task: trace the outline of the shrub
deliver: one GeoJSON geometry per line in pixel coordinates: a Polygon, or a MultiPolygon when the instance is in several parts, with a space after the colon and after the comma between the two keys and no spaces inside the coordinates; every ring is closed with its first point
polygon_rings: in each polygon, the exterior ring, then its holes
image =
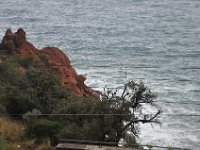
{"type": "Polygon", "coordinates": [[[31,64],[32,66],[34,59],[34,57],[30,55],[31,56],[28,56],[24,58],[19,59],[19,64],[26,68],[29,68],[31,64]]]}
{"type": "Polygon", "coordinates": [[[35,120],[31,125],[30,123],[25,131],[25,135],[29,138],[31,138],[36,139],[36,143],[40,143],[44,142],[45,139],[49,139],[51,140],[51,144],[54,145],[58,142],[58,138],[57,136],[59,132],[59,131],[61,128],[61,124],[57,122],[48,120],[46,119],[41,119],[39,120],[35,120]]]}
{"type": "Polygon", "coordinates": [[[27,113],[23,115],[23,119],[24,119],[28,122],[32,122],[30,121],[38,119],[38,115],[41,115],[41,112],[37,109],[36,108],[31,111],[28,111],[27,113]]]}

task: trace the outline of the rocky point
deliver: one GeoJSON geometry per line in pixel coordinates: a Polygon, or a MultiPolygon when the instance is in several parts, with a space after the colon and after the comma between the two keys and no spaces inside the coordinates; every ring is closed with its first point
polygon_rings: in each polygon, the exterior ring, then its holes
{"type": "Polygon", "coordinates": [[[62,50],[59,49],[55,47],[46,47],[40,50],[35,47],[31,43],[26,40],[26,33],[22,28],[18,28],[17,32],[12,33],[11,29],[7,29],[7,30],[0,45],[0,50],[2,50],[6,51],[10,54],[17,54],[24,58],[31,55],[32,57],[46,56],[48,63],[47,63],[49,68],[50,67],[53,71],[59,75],[62,85],[65,86],[70,87],[74,93],[78,94],[76,95],[84,96],[88,97],[93,96],[97,97],[100,93],[96,91],[89,87],[85,85],[84,81],[87,79],[82,75],[77,74],[76,70],[72,67],[69,59],[62,50]]]}

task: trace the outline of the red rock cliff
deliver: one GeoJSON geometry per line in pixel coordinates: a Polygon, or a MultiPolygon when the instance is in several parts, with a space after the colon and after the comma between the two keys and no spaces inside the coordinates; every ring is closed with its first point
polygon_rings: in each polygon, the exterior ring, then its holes
{"type": "Polygon", "coordinates": [[[31,43],[26,40],[26,35],[25,31],[21,28],[14,33],[10,30],[12,29],[7,29],[7,30],[0,46],[1,51],[2,50],[6,50],[11,54],[18,54],[22,57],[26,57],[30,55],[37,57],[43,55],[47,56],[46,57],[48,62],[48,66],[55,72],[59,74],[62,85],[70,87],[75,93],[81,96],[85,96],[89,97],[91,96],[95,96],[95,97],[99,95],[98,92],[95,91],[89,87],[87,87],[83,82],[87,79],[82,75],[78,75],[75,69],[71,66],[69,58],[67,57],[63,51],[57,48],[53,47],[47,47],[40,50],[34,47],[31,43]]]}

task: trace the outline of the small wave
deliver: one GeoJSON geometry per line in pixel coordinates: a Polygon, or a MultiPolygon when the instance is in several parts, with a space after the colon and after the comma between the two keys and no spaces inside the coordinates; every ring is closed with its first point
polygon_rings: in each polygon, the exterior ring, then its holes
{"type": "Polygon", "coordinates": [[[189,79],[178,79],[178,81],[183,82],[191,82],[191,80],[189,79]]]}
{"type": "Polygon", "coordinates": [[[135,68],[138,69],[136,68],[141,69],[153,69],[162,68],[159,66],[134,66],[126,67],[127,66],[124,67],[125,69],[130,68],[135,68]]]}
{"type": "Polygon", "coordinates": [[[197,89],[193,89],[195,90],[190,90],[190,92],[200,93],[200,88],[199,90],[197,89]]]}
{"type": "Polygon", "coordinates": [[[160,81],[167,81],[171,79],[168,78],[158,78],[153,80],[160,81]]]}
{"type": "Polygon", "coordinates": [[[109,68],[113,66],[111,65],[93,65],[95,66],[90,66],[90,68],[109,68]]]}
{"type": "Polygon", "coordinates": [[[185,70],[200,70],[200,67],[181,67],[178,69],[185,70]]]}
{"type": "Polygon", "coordinates": [[[190,52],[192,53],[186,52],[184,53],[180,51],[175,51],[169,50],[169,54],[165,54],[164,57],[169,58],[173,57],[184,58],[199,58],[200,56],[200,54],[198,53],[194,53],[190,52]]]}

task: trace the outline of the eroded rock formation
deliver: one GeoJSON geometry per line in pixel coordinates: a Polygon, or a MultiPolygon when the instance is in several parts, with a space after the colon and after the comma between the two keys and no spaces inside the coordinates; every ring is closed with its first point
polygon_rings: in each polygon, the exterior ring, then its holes
{"type": "Polygon", "coordinates": [[[57,48],[53,47],[47,47],[40,50],[35,47],[31,43],[26,40],[26,32],[21,28],[20,28],[14,33],[10,30],[12,29],[7,29],[0,46],[1,51],[2,50],[6,50],[11,54],[18,54],[22,57],[32,56],[37,57],[42,56],[46,56],[47,60],[48,67],[49,67],[55,72],[59,75],[62,85],[70,87],[75,93],[81,96],[85,96],[89,97],[91,96],[95,96],[95,97],[99,95],[100,94],[84,84],[84,81],[87,79],[82,75],[78,75],[75,69],[71,66],[69,58],[67,57],[63,51],[57,48]]]}

